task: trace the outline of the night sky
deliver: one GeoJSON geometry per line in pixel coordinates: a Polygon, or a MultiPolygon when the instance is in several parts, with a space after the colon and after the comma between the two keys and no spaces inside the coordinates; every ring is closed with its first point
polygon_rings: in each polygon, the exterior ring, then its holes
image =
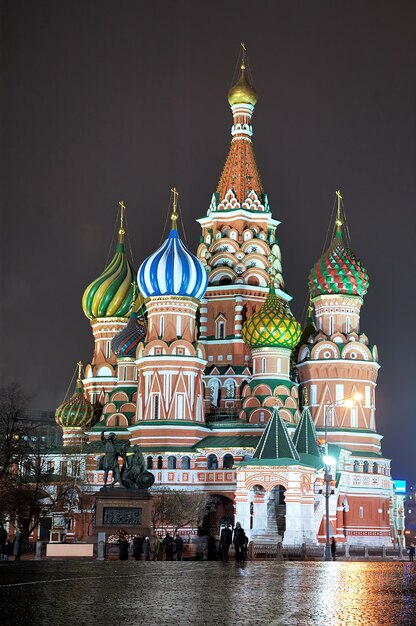
{"type": "Polygon", "coordinates": [[[196,251],[200,231],[195,219],[205,215],[228,150],[232,118],[227,99],[236,65],[240,41],[247,44],[249,61],[259,98],[253,118],[255,152],[274,217],[282,222],[278,230],[287,291],[294,297],[292,311],[301,320],[307,294],[307,275],[322,251],[337,188],[342,190],[354,252],[364,262],[371,280],[363,309],[361,328],[379,348],[381,367],[377,392],[377,429],[385,436],[383,453],[393,459],[393,476],[415,481],[415,294],[413,273],[415,268],[416,68],[416,2],[410,1],[222,1],[9,0],[1,3],[1,260],[1,383],[18,380],[32,397],[33,408],[54,409],[63,398],[78,359],[88,364],[94,348],[90,326],[80,307],[84,287],[101,273],[109,254],[119,200],[123,199],[128,209],[128,230],[135,267],[158,246],[165,222],[171,186],[177,185],[189,249],[196,251]]]}

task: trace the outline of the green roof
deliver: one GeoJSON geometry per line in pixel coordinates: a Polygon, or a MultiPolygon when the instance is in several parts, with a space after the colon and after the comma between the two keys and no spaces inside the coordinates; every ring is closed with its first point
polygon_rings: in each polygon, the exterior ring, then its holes
{"type": "Polygon", "coordinates": [[[298,462],[300,458],[287,429],[279,413],[279,409],[276,405],[273,409],[272,415],[262,435],[259,443],[254,454],[254,458],[265,460],[290,459],[298,462]]]}
{"type": "Polygon", "coordinates": [[[305,406],[302,412],[300,420],[296,428],[293,438],[293,442],[299,454],[302,453],[315,456],[316,457],[320,457],[320,451],[317,442],[317,434],[309,408],[305,406]]]}
{"type": "Polygon", "coordinates": [[[256,448],[260,438],[259,436],[248,435],[224,436],[211,436],[206,437],[194,446],[195,449],[210,448],[256,448]]]}

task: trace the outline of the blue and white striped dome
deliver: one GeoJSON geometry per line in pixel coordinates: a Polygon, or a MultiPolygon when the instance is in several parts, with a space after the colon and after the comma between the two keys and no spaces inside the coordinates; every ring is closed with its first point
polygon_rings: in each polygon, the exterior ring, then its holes
{"type": "Polygon", "coordinates": [[[172,228],[167,239],[157,251],[146,259],[139,268],[137,281],[140,290],[144,297],[171,295],[190,297],[197,299],[201,299],[207,289],[208,279],[206,271],[200,261],[186,249],[179,237],[176,230],[172,228]]]}

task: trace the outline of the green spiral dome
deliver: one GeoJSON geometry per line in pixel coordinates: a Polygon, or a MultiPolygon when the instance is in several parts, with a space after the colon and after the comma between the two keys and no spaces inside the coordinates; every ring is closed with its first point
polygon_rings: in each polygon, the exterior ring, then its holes
{"type": "Polygon", "coordinates": [[[243,340],[252,348],[269,347],[280,347],[292,349],[296,346],[299,341],[301,334],[301,327],[292,314],[287,303],[282,300],[276,295],[272,286],[264,303],[258,312],[254,314],[244,325],[242,331],[243,340]]]}
{"type": "Polygon", "coordinates": [[[134,296],[133,277],[133,270],[126,256],[125,251],[123,237],[124,232],[120,236],[115,255],[109,265],[104,269],[103,273],[86,288],[82,300],[82,307],[85,314],[89,319],[93,319],[103,317],[126,317],[131,309],[132,301],[134,296]]]}
{"type": "Polygon", "coordinates": [[[55,412],[55,419],[58,425],[64,428],[84,428],[89,426],[92,422],[94,418],[94,408],[91,403],[86,400],[83,393],[83,388],[82,381],[78,378],[74,393],[70,398],[59,405],[55,412]]]}

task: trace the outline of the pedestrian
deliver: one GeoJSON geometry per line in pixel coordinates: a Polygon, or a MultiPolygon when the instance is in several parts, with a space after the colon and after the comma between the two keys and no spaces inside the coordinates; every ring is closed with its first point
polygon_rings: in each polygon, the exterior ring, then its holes
{"type": "Polygon", "coordinates": [[[174,542],[176,549],[176,557],[177,561],[182,561],[183,559],[183,555],[184,543],[182,538],[177,531],[174,542]]]}
{"type": "Polygon", "coordinates": [[[11,553],[12,549],[12,547],[11,543],[7,538],[6,541],[2,548],[2,552],[1,557],[3,561],[9,561],[9,557],[11,553]]]}
{"type": "Polygon", "coordinates": [[[13,540],[12,549],[13,554],[15,562],[16,561],[20,561],[23,545],[23,535],[22,530],[20,527],[16,532],[13,540]]]}
{"type": "Polygon", "coordinates": [[[337,560],[336,559],[336,542],[334,537],[332,537],[331,542],[331,553],[333,561],[337,560]]]}
{"type": "Polygon", "coordinates": [[[163,544],[160,535],[156,535],[154,546],[154,560],[161,561],[162,559],[163,548],[163,544]]]}
{"type": "Polygon", "coordinates": [[[148,536],[146,536],[143,543],[143,556],[145,561],[149,561],[150,560],[151,550],[150,540],[148,536]]]}
{"type": "Polygon", "coordinates": [[[173,561],[173,557],[174,543],[172,536],[167,531],[165,537],[163,540],[163,548],[165,552],[165,557],[166,561],[173,561]]]}
{"type": "Polygon", "coordinates": [[[244,530],[241,526],[240,522],[237,522],[234,531],[233,541],[235,549],[236,563],[242,563],[245,558],[245,553],[247,542],[247,538],[245,534],[244,530]]]}
{"type": "Polygon", "coordinates": [[[226,523],[220,534],[220,543],[221,557],[224,562],[228,562],[229,550],[230,546],[232,542],[232,531],[228,523],[226,523]]]}
{"type": "Polygon", "coordinates": [[[119,560],[128,560],[128,555],[129,543],[126,535],[122,533],[119,537],[118,543],[119,547],[119,560]]]}
{"type": "Polygon", "coordinates": [[[7,532],[2,523],[0,525],[0,555],[3,555],[3,551],[5,544],[7,540],[7,532]]]}
{"type": "Polygon", "coordinates": [[[415,547],[413,543],[411,543],[411,544],[408,551],[409,557],[409,561],[413,562],[415,553],[415,547]]]}
{"type": "Polygon", "coordinates": [[[132,554],[134,558],[136,561],[140,560],[141,552],[142,552],[143,538],[139,535],[140,536],[136,536],[133,538],[132,547],[132,554]]]}

